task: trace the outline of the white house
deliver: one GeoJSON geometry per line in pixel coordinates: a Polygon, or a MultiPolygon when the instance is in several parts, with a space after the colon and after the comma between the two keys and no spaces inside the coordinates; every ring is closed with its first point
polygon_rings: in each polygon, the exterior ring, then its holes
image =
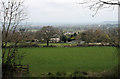
{"type": "Polygon", "coordinates": [[[57,37],[55,38],[51,38],[50,41],[53,42],[59,42],[60,40],[61,39],[57,37]]]}

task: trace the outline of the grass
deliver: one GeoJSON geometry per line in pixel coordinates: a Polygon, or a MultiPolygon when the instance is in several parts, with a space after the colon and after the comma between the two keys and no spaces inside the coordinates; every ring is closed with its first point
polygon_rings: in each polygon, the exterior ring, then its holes
{"type": "MultiPolygon", "coordinates": [[[[49,43],[49,45],[60,47],[67,46],[73,46],[78,44],[65,43],[49,43]]],[[[47,45],[47,43],[40,43],[37,45],[43,46],[47,45]]]]}
{"type": "Polygon", "coordinates": [[[22,64],[29,64],[30,68],[30,72],[32,73],[32,76],[40,76],[40,73],[45,73],[50,72],[54,73],[55,72],[71,72],[79,70],[81,71],[100,72],[105,70],[109,70],[113,68],[117,63],[117,59],[116,52],[117,52],[116,48],[112,47],[78,47],[76,48],[21,48],[18,50],[25,52],[25,56],[22,61],[22,64]]]}

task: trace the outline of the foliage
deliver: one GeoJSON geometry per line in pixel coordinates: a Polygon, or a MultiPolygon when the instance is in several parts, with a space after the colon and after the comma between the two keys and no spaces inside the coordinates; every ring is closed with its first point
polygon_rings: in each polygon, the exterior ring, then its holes
{"type": "Polygon", "coordinates": [[[117,28],[112,29],[114,28],[104,31],[100,29],[97,29],[95,30],[91,28],[91,29],[85,31],[81,33],[75,37],[77,41],[78,40],[81,40],[86,42],[87,43],[104,43],[102,44],[107,43],[114,45],[117,45],[118,39],[118,37],[117,28]]]}
{"type": "Polygon", "coordinates": [[[62,40],[60,41],[64,41],[65,44],[67,40],[67,37],[64,35],[62,35],[60,39],[62,40]]]}

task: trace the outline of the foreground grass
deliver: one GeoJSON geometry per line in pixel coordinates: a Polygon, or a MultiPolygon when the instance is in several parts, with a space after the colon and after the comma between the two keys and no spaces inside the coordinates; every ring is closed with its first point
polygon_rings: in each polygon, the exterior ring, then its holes
{"type": "Polygon", "coordinates": [[[116,53],[117,53],[116,48],[112,47],[79,47],[75,48],[22,48],[19,50],[25,52],[25,56],[22,61],[22,64],[29,64],[30,68],[30,72],[32,73],[32,76],[40,76],[40,73],[45,73],[50,72],[54,73],[55,72],[71,72],[81,70],[79,71],[94,72],[100,72],[105,70],[109,70],[116,66],[117,62],[117,58],[116,53]]]}

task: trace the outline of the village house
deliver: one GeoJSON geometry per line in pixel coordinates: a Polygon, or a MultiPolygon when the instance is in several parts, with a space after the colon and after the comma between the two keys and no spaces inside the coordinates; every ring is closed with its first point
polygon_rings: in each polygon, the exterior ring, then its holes
{"type": "Polygon", "coordinates": [[[51,40],[50,41],[55,43],[60,41],[60,38],[51,38],[51,40]]]}
{"type": "Polygon", "coordinates": [[[60,36],[58,36],[57,34],[53,36],[50,40],[50,42],[54,43],[59,42],[60,42],[60,36]]]}

